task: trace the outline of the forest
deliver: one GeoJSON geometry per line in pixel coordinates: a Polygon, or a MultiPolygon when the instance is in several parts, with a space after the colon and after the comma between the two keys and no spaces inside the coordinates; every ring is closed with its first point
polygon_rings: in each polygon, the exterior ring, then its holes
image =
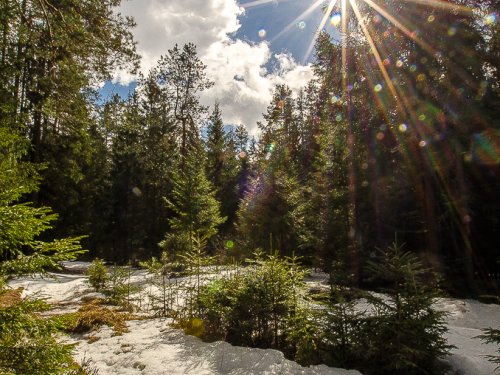
{"type": "MultiPolygon", "coordinates": [[[[42,303],[15,295],[7,284],[13,277],[57,270],[65,260],[95,260],[89,274],[95,279],[104,266],[146,267],[158,275],[198,275],[177,325],[189,332],[197,320],[203,320],[205,340],[222,339],[236,345],[277,349],[303,365],[319,364],[356,369],[366,374],[444,374],[446,370],[438,360],[451,349],[443,338],[443,315],[429,308],[440,293],[459,298],[485,298],[499,303],[500,258],[498,234],[500,227],[500,4],[494,0],[407,1],[363,0],[338,2],[343,15],[341,41],[323,31],[315,40],[314,79],[296,93],[285,84],[277,84],[256,135],[250,134],[244,124],[227,124],[219,103],[204,107],[199,95],[213,86],[194,44],[171,45],[148,73],[139,73],[140,59],[133,36],[134,20],[116,13],[121,0],[0,0],[0,374],[81,373],[68,357],[72,348],[54,343],[47,361],[72,365],[20,370],[41,353],[37,345],[58,331],[57,324],[36,318],[42,303]],[[330,290],[323,299],[328,312],[324,319],[301,307],[295,292],[309,270],[327,273],[330,290]],[[103,100],[98,84],[111,80],[117,68],[137,73],[137,86],[126,99],[118,95],[103,100]],[[199,281],[202,266],[236,266],[238,276],[203,284],[199,281]],[[380,316],[362,316],[353,306],[368,291],[383,291],[393,303],[372,295],[372,302],[380,316]],[[13,354],[20,336],[29,343],[21,354],[13,354]],[[247,314],[264,306],[270,305],[258,318],[247,314]],[[283,295],[267,295],[274,286],[283,295]]],[[[489,329],[484,337],[499,343],[498,329],[489,329]]],[[[93,288],[105,290],[105,281],[94,281],[93,288]]]]}

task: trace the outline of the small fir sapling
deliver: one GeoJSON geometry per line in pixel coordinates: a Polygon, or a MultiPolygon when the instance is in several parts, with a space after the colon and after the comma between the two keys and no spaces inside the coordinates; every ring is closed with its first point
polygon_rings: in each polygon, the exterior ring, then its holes
{"type": "Polygon", "coordinates": [[[437,286],[425,281],[425,276],[429,274],[431,270],[426,269],[415,254],[403,250],[403,246],[395,242],[384,251],[379,251],[379,262],[370,262],[369,269],[372,275],[384,283],[386,287],[381,290],[385,295],[373,295],[371,301],[375,310],[375,315],[367,321],[366,350],[368,361],[363,369],[372,374],[445,374],[449,368],[442,360],[449,352],[452,346],[448,344],[445,335],[447,331],[444,318],[446,314],[435,310],[433,305],[439,294],[437,286]]]}
{"type": "Polygon", "coordinates": [[[149,302],[154,315],[163,317],[167,316],[173,312],[175,297],[175,295],[178,291],[175,284],[171,281],[174,275],[173,268],[173,264],[170,259],[169,252],[164,251],[159,259],[155,257],[146,262],[142,262],[141,266],[146,268],[151,273],[148,281],[151,286],[159,291],[159,294],[151,290],[148,294],[149,302]]]}
{"type": "Polygon", "coordinates": [[[103,260],[96,258],[92,262],[86,272],[86,274],[88,277],[88,282],[92,288],[99,292],[104,290],[109,280],[108,272],[103,260]]]}

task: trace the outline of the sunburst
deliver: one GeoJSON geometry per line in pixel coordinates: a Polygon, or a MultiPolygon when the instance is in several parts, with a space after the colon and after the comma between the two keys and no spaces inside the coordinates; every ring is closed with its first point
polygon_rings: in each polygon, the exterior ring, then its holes
{"type": "MultiPolygon", "coordinates": [[[[315,43],[317,36],[323,29],[324,28],[338,1],[339,0],[330,0],[323,17],[318,26],[316,31],[315,36],[312,40],[306,52],[304,59],[304,62],[308,60],[314,48],[315,43]]],[[[345,2],[345,0],[341,1],[345,2]]]]}

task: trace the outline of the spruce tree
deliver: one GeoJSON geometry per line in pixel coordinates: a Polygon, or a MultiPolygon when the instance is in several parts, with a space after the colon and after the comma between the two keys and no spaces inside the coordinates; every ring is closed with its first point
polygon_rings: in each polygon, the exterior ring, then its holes
{"type": "Polygon", "coordinates": [[[73,259],[83,253],[79,244],[80,238],[67,238],[46,242],[39,239],[41,234],[52,227],[52,223],[58,218],[49,207],[35,207],[30,203],[18,203],[24,196],[37,189],[39,181],[38,167],[29,162],[21,161],[28,149],[25,139],[0,125],[0,279],[23,274],[33,274],[43,271],[48,268],[60,268],[59,261],[73,259]]]}
{"type": "Polygon", "coordinates": [[[220,192],[222,185],[222,178],[223,170],[226,159],[224,151],[225,147],[225,136],[224,125],[222,120],[220,108],[218,103],[216,103],[212,112],[207,122],[206,137],[207,160],[206,164],[207,176],[213,185],[218,191],[218,196],[220,199],[220,192]]]}
{"type": "Polygon", "coordinates": [[[441,361],[449,352],[452,346],[447,343],[445,336],[447,330],[444,319],[446,314],[435,310],[433,305],[438,295],[438,288],[426,279],[435,279],[414,254],[403,250],[403,246],[395,242],[384,251],[379,251],[379,262],[371,262],[369,267],[371,273],[376,280],[383,285],[382,290],[387,297],[381,296],[372,296],[371,300],[375,309],[375,316],[370,320],[368,328],[368,341],[366,351],[368,355],[367,369],[370,374],[444,374],[448,370],[447,365],[441,361]]]}
{"type": "Polygon", "coordinates": [[[490,327],[490,328],[485,329],[483,330],[483,334],[478,337],[486,343],[493,343],[499,346],[496,352],[498,354],[494,355],[491,355],[487,356],[488,360],[498,365],[495,370],[499,370],[500,368],[500,329],[495,329],[490,327]]]}
{"type": "Polygon", "coordinates": [[[80,247],[79,238],[65,238],[47,242],[40,240],[40,235],[51,228],[57,217],[48,207],[35,207],[29,203],[19,203],[20,199],[37,188],[39,180],[37,166],[21,160],[28,152],[27,141],[0,123],[0,373],[31,374],[72,374],[79,369],[71,356],[72,346],[60,344],[55,338],[58,329],[54,323],[39,316],[40,312],[48,310],[50,306],[42,301],[31,298],[23,298],[20,290],[11,290],[5,287],[5,280],[11,277],[28,274],[33,275],[47,270],[60,268],[60,261],[73,260],[84,252],[80,247]]]}
{"type": "Polygon", "coordinates": [[[217,233],[219,225],[223,223],[226,218],[221,216],[220,205],[215,196],[215,191],[205,175],[204,160],[200,147],[191,150],[183,159],[183,166],[178,168],[172,175],[173,189],[171,197],[165,197],[167,207],[176,214],[168,221],[172,230],[166,233],[165,240],[160,245],[175,255],[193,250],[193,239],[195,235],[208,240],[217,233]]]}
{"type": "Polygon", "coordinates": [[[207,177],[212,184],[216,191],[216,198],[221,204],[221,212],[227,219],[220,229],[225,234],[231,230],[238,204],[238,193],[237,189],[239,168],[238,161],[238,153],[234,130],[225,131],[223,122],[218,104],[216,103],[212,113],[208,120],[206,135],[206,146],[207,158],[206,165],[207,177]]]}
{"type": "Polygon", "coordinates": [[[293,226],[292,209],[296,203],[293,197],[293,192],[298,188],[296,155],[297,145],[296,131],[292,131],[296,125],[295,119],[294,102],[291,91],[286,85],[278,85],[275,89],[274,95],[265,115],[266,122],[260,125],[261,133],[254,163],[256,170],[255,176],[249,182],[248,192],[241,202],[238,212],[237,227],[242,246],[249,254],[257,248],[270,250],[276,248],[284,254],[290,255],[296,250],[297,240],[293,226]]]}

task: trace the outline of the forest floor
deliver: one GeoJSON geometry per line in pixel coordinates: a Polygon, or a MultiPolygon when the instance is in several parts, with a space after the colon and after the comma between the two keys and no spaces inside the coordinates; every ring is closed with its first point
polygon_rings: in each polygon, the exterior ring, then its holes
{"type": "MultiPolygon", "coordinates": [[[[296,363],[285,359],[281,352],[274,350],[237,347],[221,341],[210,343],[206,343],[195,337],[185,335],[182,330],[171,328],[172,319],[166,318],[127,320],[128,331],[118,336],[110,327],[104,326],[93,332],[85,334],[73,334],[64,340],[70,343],[76,343],[75,358],[78,362],[90,361],[92,368],[98,369],[98,375],[117,374],[123,375],[142,374],[158,375],[163,374],[178,375],[182,374],[205,375],[237,375],[278,374],[327,375],[360,374],[356,371],[331,368],[323,365],[319,366],[303,367],[296,363]]],[[[447,313],[448,342],[456,347],[446,359],[452,365],[452,375],[492,375],[496,366],[486,360],[485,355],[494,355],[497,349],[495,344],[485,344],[476,337],[481,334],[481,329],[489,327],[500,328],[500,305],[485,304],[472,300],[463,300],[444,298],[437,301],[436,308],[447,313]]],[[[34,277],[11,280],[10,286],[14,288],[24,287],[24,295],[36,296],[45,299],[54,306],[51,315],[77,311],[82,305],[82,299],[100,296],[91,290],[86,282],[87,277],[78,273],[53,273],[51,278],[34,277]]],[[[147,275],[146,271],[135,271],[131,280],[138,284],[145,283],[147,275]]],[[[309,282],[325,287],[326,278],[317,277],[309,282]]],[[[76,272],[86,264],[76,262],[66,268],[76,272]]]]}

